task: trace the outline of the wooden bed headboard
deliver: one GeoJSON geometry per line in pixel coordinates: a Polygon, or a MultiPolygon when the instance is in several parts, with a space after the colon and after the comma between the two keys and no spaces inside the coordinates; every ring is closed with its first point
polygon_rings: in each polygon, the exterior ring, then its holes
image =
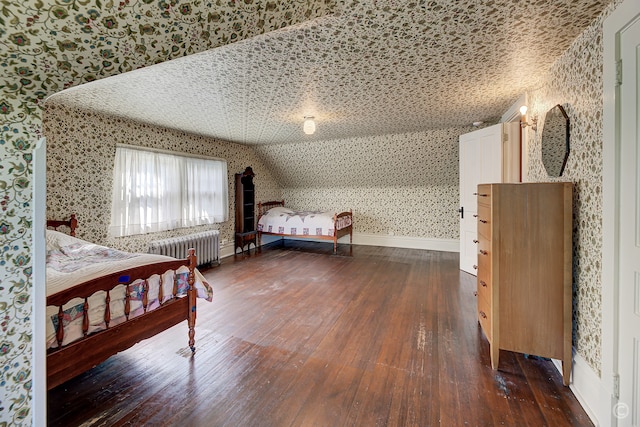
{"type": "Polygon", "coordinates": [[[78,222],[75,214],[71,214],[70,219],[65,221],[63,220],[47,220],[46,226],[53,228],[57,230],[58,227],[65,226],[70,229],[70,235],[74,237],[76,236],[75,230],[78,226],[78,222]]]}
{"type": "Polygon", "coordinates": [[[280,200],[282,201],[276,201],[258,202],[257,207],[258,205],[258,210],[257,214],[259,219],[266,212],[270,209],[276,207],[284,207],[284,200],[280,200]]]}

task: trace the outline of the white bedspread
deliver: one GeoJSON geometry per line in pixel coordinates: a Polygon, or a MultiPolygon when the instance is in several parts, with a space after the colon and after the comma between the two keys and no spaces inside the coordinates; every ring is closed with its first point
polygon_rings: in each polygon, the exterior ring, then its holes
{"type": "MultiPolygon", "coordinates": [[[[47,250],[47,297],[83,282],[125,269],[147,264],[174,260],[174,258],[160,255],[124,252],[91,243],[51,230],[46,230],[47,250]]],[[[185,296],[188,285],[188,267],[182,266],[174,273],[171,269],[163,274],[162,279],[163,301],[158,300],[161,279],[159,275],[154,275],[149,278],[137,278],[130,286],[130,319],[144,313],[142,299],[145,279],[149,285],[147,311],[153,310],[172,297],[176,273],[178,277],[179,290],[178,295],[185,296]]],[[[83,337],[82,325],[84,299],[76,298],[63,305],[64,345],[83,337]]],[[[88,298],[89,310],[89,334],[106,328],[104,320],[106,305],[105,300],[106,292],[101,291],[88,298]]],[[[115,288],[109,293],[110,301],[110,327],[126,320],[124,313],[126,286],[114,284],[115,288]]],[[[58,318],[58,307],[47,306],[47,347],[57,347],[55,334],[58,318]]],[[[212,289],[200,272],[195,270],[195,286],[198,297],[211,301],[213,293],[212,289]]]]}
{"type": "Polygon", "coordinates": [[[338,230],[349,226],[352,222],[351,216],[339,218],[338,223],[334,224],[334,212],[308,211],[296,211],[283,207],[276,207],[267,211],[260,219],[258,223],[258,231],[285,235],[318,236],[334,236],[334,227],[338,230]]]}

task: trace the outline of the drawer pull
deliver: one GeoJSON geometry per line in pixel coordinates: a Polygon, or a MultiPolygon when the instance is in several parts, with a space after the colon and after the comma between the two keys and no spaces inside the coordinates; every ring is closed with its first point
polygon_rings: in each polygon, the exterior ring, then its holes
{"type": "Polygon", "coordinates": [[[473,265],[473,269],[477,270],[478,268],[478,266],[477,265],[473,265]]]}
{"type": "Polygon", "coordinates": [[[473,217],[476,218],[478,217],[478,214],[474,214],[473,217]]]}
{"type": "Polygon", "coordinates": [[[482,223],[486,223],[485,224],[489,221],[480,219],[479,221],[482,223]]]}
{"type": "Polygon", "coordinates": [[[479,313],[480,315],[483,319],[487,319],[487,315],[484,313],[485,312],[481,310],[479,313]]]}
{"type": "Polygon", "coordinates": [[[480,254],[484,255],[488,255],[488,252],[485,250],[480,250],[480,252],[479,250],[480,254]]]}
{"type": "Polygon", "coordinates": [[[483,280],[480,280],[480,285],[483,287],[487,287],[486,281],[485,283],[483,280]]]}
{"type": "Polygon", "coordinates": [[[478,296],[478,292],[476,291],[473,292],[474,296],[478,297],[476,296],[478,296]]]}
{"type": "Polygon", "coordinates": [[[476,244],[480,242],[476,239],[475,240],[474,238],[473,243],[477,243],[476,244]]]}
{"type": "Polygon", "coordinates": [[[488,194],[480,193],[478,193],[474,192],[473,195],[481,197],[488,197],[488,194]]]}

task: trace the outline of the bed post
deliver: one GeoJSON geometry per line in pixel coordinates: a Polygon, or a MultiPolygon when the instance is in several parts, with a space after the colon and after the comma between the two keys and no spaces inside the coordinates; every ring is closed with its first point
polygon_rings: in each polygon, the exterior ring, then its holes
{"type": "Polygon", "coordinates": [[[350,215],[351,225],[349,230],[350,242],[349,249],[349,253],[350,257],[352,255],[353,245],[353,216],[351,208],[349,211],[350,215]]]}
{"type": "Polygon", "coordinates": [[[56,337],[58,345],[58,348],[62,347],[62,343],[64,339],[64,329],[63,320],[64,318],[63,305],[59,305],[59,310],[57,315],[58,323],[56,327],[57,328],[56,333],[56,337]]]}
{"type": "Polygon", "coordinates": [[[334,228],[333,232],[334,232],[333,238],[334,246],[334,250],[333,252],[335,256],[337,253],[337,244],[338,236],[337,238],[338,233],[337,226],[337,213],[334,213],[333,220],[334,228]]]}
{"type": "Polygon", "coordinates": [[[352,210],[349,211],[350,215],[351,222],[351,226],[349,234],[350,234],[350,245],[352,245],[353,241],[353,219],[352,210]]]}
{"type": "Polygon", "coordinates": [[[59,227],[64,226],[68,227],[70,230],[69,236],[70,235],[74,237],[76,236],[76,231],[75,231],[78,226],[78,221],[75,213],[71,215],[69,220],[46,220],[46,227],[51,227],[57,230],[59,227]]]}
{"type": "Polygon", "coordinates": [[[193,354],[195,351],[195,332],[196,310],[196,295],[197,291],[195,289],[195,275],[194,271],[196,267],[197,261],[194,248],[190,248],[188,258],[189,262],[188,289],[189,308],[188,319],[188,326],[189,346],[193,354]]]}
{"type": "Polygon", "coordinates": [[[75,229],[77,228],[78,224],[77,217],[76,219],[76,214],[71,214],[70,221],[69,220],[70,234],[71,236],[75,237],[76,235],[75,229]]]}
{"type": "MultiPolygon", "coordinates": [[[[261,217],[263,213],[262,208],[262,202],[258,202],[257,206],[258,208],[257,213],[256,228],[258,228],[259,228],[258,224],[261,217]]],[[[258,229],[257,232],[257,248],[261,248],[261,231],[258,229]]]]}

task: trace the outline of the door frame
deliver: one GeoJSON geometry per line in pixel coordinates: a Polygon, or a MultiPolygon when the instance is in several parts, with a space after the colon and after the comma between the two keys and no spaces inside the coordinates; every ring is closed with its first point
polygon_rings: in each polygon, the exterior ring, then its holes
{"type": "Polygon", "coordinates": [[[46,350],[46,247],[45,239],[46,209],[46,138],[41,138],[37,143],[33,153],[33,213],[32,246],[33,253],[32,296],[32,392],[33,399],[31,403],[32,411],[32,426],[46,426],[47,403],[46,350]]]}
{"type": "MultiPolygon", "coordinates": [[[[528,140],[529,142],[528,134],[530,127],[521,127],[520,134],[519,152],[520,162],[519,169],[520,167],[520,177],[519,182],[528,182],[528,140]]],[[[525,106],[529,106],[528,101],[528,94],[524,93],[503,115],[500,121],[503,123],[512,122],[516,122],[520,123],[522,119],[522,116],[520,112],[520,107],[525,106]]]]}
{"type": "Polygon", "coordinates": [[[636,0],[624,0],[603,22],[603,144],[602,229],[602,296],[601,383],[608,396],[608,406],[601,408],[600,421],[616,427],[620,408],[617,393],[619,343],[619,327],[618,323],[619,305],[619,243],[620,179],[619,174],[620,156],[619,89],[617,85],[617,62],[619,58],[619,34],[626,27],[640,17],[640,3],[636,0]]]}

